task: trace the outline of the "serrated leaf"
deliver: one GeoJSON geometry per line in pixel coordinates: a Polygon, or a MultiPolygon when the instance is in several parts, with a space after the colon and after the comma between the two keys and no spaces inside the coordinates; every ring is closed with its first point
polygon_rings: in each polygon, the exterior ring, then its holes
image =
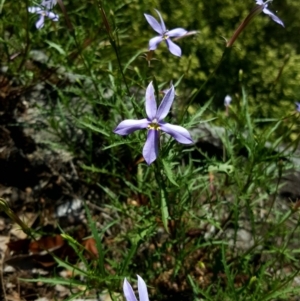
{"type": "Polygon", "coordinates": [[[114,147],[122,145],[131,144],[139,142],[139,140],[132,140],[130,141],[118,142],[110,145],[106,147],[102,148],[103,151],[114,147]]]}
{"type": "Polygon", "coordinates": [[[82,121],[79,122],[79,123],[86,128],[87,128],[93,131],[101,134],[108,137],[111,135],[109,134],[105,131],[94,125],[93,124],[82,121]]]}
{"type": "Polygon", "coordinates": [[[52,255],[57,263],[58,263],[58,266],[66,268],[68,270],[74,271],[74,273],[82,276],[88,276],[88,273],[73,265],[67,262],[62,260],[56,256],[52,255]]]}
{"type": "Polygon", "coordinates": [[[33,279],[17,278],[19,279],[26,282],[41,282],[50,284],[55,285],[57,284],[70,286],[71,285],[82,286],[83,284],[83,282],[72,279],[58,278],[48,278],[38,277],[40,278],[33,279]]]}
{"type": "Polygon", "coordinates": [[[211,165],[208,167],[208,171],[211,172],[215,172],[213,171],[219,172],[223,172],[229,175],[231,173],[234,171],[234,166],[230,164],[229,165],[226,161],[226,163],[215,165],[211,165]]]}

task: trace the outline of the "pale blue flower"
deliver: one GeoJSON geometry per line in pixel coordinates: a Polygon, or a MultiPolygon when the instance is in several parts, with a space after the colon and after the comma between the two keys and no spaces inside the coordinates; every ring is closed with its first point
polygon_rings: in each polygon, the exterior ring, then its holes
{"type": "MultiPolygon", "coordinates": [[[[139,301],[149,301],[148,293],[146,284],[142,278],[138,275],[137,274],[138,281],[138,285],[139,301]]],[[[123,290],[126,300],[127,301],[138,301],[130,284],[127,280],[126,277],[123,284],[123,290]]]]}
{"type": "Polygon", "coordinates": [[[299,102],[295,102],[296,107],[296,111],[300,113],[300,103],[299,102]]]}
{"type": "Polygon", "coordinates": [[[114,133],[121,135],[127,135],[139,129],[148,129],[147,139],[143,149],[143,156],[147,164],[150,165],[157,158],[159,150],[159,131],[162,131],[170,135],[181,144],[192,144],[193,141],[188,131],[184,128],[180,126],[167,123],[163,120],[168,114],[173,102],[175,95],[174,85],[171,85],[171,87],[166,93],[159,107],[157,108],[154,92],[154,88],[151,81],[146,90],[146,100],[145,105],[147,118],[139,120],[124,120],[118,125],[114,131],[114,133]]]}
{"type": "Polygon", "coordinates": [[[35,13],[41,16],[39,18],[35,25],[37,29],[41,29],[44,26],[45,16],[53,21],[57,21],[59,20],[59,16],[46,8],[36,7],[28,7],[28,11],[31,13],[35,13]]]}
{"type": "Polygon", "coordinates": [[[263,13],[264,13],[270,17],[272,18],[272,20],[284,27],[284,24],[281,19],[280,19],[272,12],[267,8],[270,1],[271,0],[269,0],[265,2],[262,0],[256,0],[256,4],[261,6],[262,4],[263,8],[263,13]]]}
{"type": "Polygon", "coordinates": [[[232,100],[232,97],[230,95],[226,95],[224,99],[224,104],[225,106],[229,106],[232,100]]]}
{"type": "Polygon", "coordinates": [[[149,50],[155,50],[159,44],[163,41],[165,41],[167,46],[169,50],[173,55],[178,56],[180,57],[182,52],[180,47],[173,42],[170,38],[178,38],[183,36],[187,34],[188,33],[185,29],[181,28],[177,28],[172,30],[167,30],[164,22],[161,15],[158,10],[155,9],[159,17],[160,21],[160,24],[153,16],[146,14],[144,14],[147,21],[150,25],[159,35],[149,40],[149,50]]]}

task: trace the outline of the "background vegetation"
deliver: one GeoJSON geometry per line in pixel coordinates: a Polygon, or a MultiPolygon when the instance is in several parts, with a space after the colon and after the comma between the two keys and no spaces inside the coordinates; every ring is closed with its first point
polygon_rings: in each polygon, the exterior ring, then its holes
{"type": "MultiPolygon", "coordinates": [[[[118,298],[124,276],[133,282],[137,273],[149,284],[150,300],[295,300],[299,293],[298,278],[299,228],[299,196],[295,191],[285,197],[282,191],[288,176],[299,174],[299,117],[294,103],[300,96],[299,84],[300,48],[298,37],[300,30],[300,7],[296,1],[288,0],[269,4],[269,8],[285,22],[284,29],[262,13],[255,17],[221,61],[227,42],[238,26],[254,6],[254,1],[210,0],[188,2],[179,1],[60,1],[53,10],[59,14],[59,23],[46,19],[44,28],[37,30],[34,25],[38,17],[26,9],[39,3],[27,0],[22,2],[0,1],[1,8],[0,39],[2,88],[8,80],[17,91],[8,95],[3,87],[0,110],[6,112],[13,100],[20,98],[28,103],[27,112],[18,111],[18,118],[7,113],[2,115],[1,126],[20,127],[35,140],[38,148],[58,153],[63,151],[71,157],[79,178],[91,189],[97,187],[98,198],[88,200],[109,218],[105,219],[85,203],[87,231],[96,241],[97,257],[87,260],[81,247],[67,230],[61,229],[64,239],[78,255],[77,262],[54,257],[59,266],[73,271],[74,275],[66,281],[54,271],[48,278],[27,280],[72,286],[68,301],[81,295],[98,295],[108,290],[112,299],[118,298]],[[183,146],[163,136],[159,159],[151,166],[146,165],[140,154],[146,137],[146,131],[140,131],[124,138],[114,134],[113,130],[121,120],[142,118],[145,114],[144,103],[145,89],[153,79],[159,90],[167,89],[172,81],[176,87],[176,98],[168,121],[187,127],[196,143],[192,146],[183,146]],[[199,33],[177,40],[184,54],[180,59],[170,54],[162,42],[150,63],[146,60],[148,40],[156,35],[144,18],[144,12],[157,17],[154,8],[161,12],[168,28],[182,27],[199,33]],[[224,97],[228,94],[232,96],[229,114],[225,114],[224,97]],[[30,111],[34,111],[35,122],[19,118],[30,111]],[[85,289],[76,290],[83,284],[85,289]]],[[[30,235],[38,240],[44,230],[31,229],[30,235]]],[[[46,196],[46,201],[57,201],[60,197],[46,196]]],[[[76,191],[85,202],[86,194],[76,191]]],[[[159,93],[159,103],[163,95],[159,93]]]]}

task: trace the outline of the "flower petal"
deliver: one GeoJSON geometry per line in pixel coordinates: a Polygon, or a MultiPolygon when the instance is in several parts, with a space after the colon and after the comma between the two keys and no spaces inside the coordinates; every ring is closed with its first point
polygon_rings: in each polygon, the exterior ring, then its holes
{"type": "Polygon", "coordinates": [[[160,122],[159,124],[162,131],[163,131],[170,135],[176,140],[180,143],[185,144],[190,144],[194,143],[189,132],[184,128],[180,126],[174,125],[173,125],[169,123],[160,122]]]}
{"type": "Polygon", "coordinates": [[[146,285],[143,279],[138,275],[137,274],[138,280],[138,284],[139,300],[142,301],[149,301],[149,299],[146,285]]]}
{"type": "Polygon", "coordinates": [[[156,116],[157,110],[157,106],[154,93],[154,88],[152,83],[151,81],[146,90],[146,103],[145,101],[146,113],[148,118],[151,122],[156,116]]]}
{"type": "Polygon", "coordinates": [[[48,11],[47,10],[46,15],[47,17],[53,21],[58,21],[59,20],[59,16],[56,14],[52,12],[48,11]]]}
{"type": "Polygon", "coordinates": [[[166,27],[162,17],[159,11],[155,9],[155,10],[157,13],[160,19],[161,25],[162,33],[166,32],[166,27]]]}
{"type": "Polygon", "coordinates": [[[263,0],[256,0],[256,4],[259,5],[264,5],[264,4],[263,0]]]}
{"type": "MultiPolygon", "coordinates": [[[[156,130],[150,129],[149,131],[148,129],[147,139],[145,144],[143,148],[143,156],[147,164],[149,165],[154,161],[155,161],[158,155],[158,146],[159,132],[156,130]]],[[[144,300],[139,300],[142,301],[144,300]]]]}
{"type": "Polygon", "coordinates": [[[37,24],[35,24],[37,29],[41,29],[44,25],[44,18],[45,20],[44,15],[41,14],[40,17],[36,23],[37,24]]]}
{"type": "Polygon", "coordinates": [[[156,36],[158,37],[155,37],[151,39],[150,38],[149,45],[149,50],[155,50],[157,48],[158,44],[162,42],[163,40],[164,39],[160,36],[156,36]]]}
{"type": "Polygon", "coordinates": [[[136,297],[133,290],[131,286],[127,280],[126,277],[123,284],[123,290],[125,297],[127,301],[137,301],[136,297]]]}
{"type": "Polygon", "coordinates": [[[147,128],[149,122],[147,119],[135,120],[128,119],[123,121],[117,126],[113,132],[120,135],[127,135],[137,130],[147,128]]]}
{"type": "Polygon", "coordinates": [[[272,18],[272,20],[284,27],[284,24],[280,18],[279,18],[273,13],[268,9],[265,7],[263,10],[264,13],[268,15],[268,16],[272,18]]]}
{"type": "Polygon", "coordinates": [[[163,28],[162,27],[159,23],[153,16],[146,14],[144,14],[145,17],[150,26],[158,33],[162,35],[164,32],[163,28]]]}
{"type": "Polygon", "coordinates": [[[39,7],[28,7],[28,12],[33,13],[38,13],[42,11],[43,10],[39,7]]]}
{"type": "Polygon", "coordinates": [[[170,40],[172,39],[168,39],[166,40],[167,46],[169,50],[173,55],[178,56],[180,57],[182,52],[180,47],[177,45],[172,41],[170,40]]]}
{"type": "Polygon", "coordinates": [[[177,28],[172,30],[171,30],[166,33],[169,37],[180,37],[186,34],[187,34],[188,31],[182,28],[177,28]]]}
{"type": "Polygon", "coordinates": [[[41,4],[40,5],[48,10],[52,9],[56,4],[58,2],[55,0],[43,0],[41,4]]]}
{"type": "Polygon", "coordinates": [[[157,111],[156,117],[158,121],[161,121],[166,117],[169,112],[174,99],[175,93],[174,87],[172,84],[171,87],[166,93],[157,111]]]}

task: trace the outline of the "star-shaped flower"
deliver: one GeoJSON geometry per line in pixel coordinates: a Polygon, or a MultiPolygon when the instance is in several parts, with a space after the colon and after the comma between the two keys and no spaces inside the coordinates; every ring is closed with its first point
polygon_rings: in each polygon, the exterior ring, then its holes
{"type": "MultiPolygon", "coordinates": [[[[142,278],[138,275],[137,274],[138,281],[138,285],[139,301],[149,301],[148,293],[146,284],[142,278]]],[[[138,301],[130,284],[127,280],[126,277],[123,284],[123,289],[126,300],[127,301],[138,301]]]]}
{"type": "Polygon", "coordinates": [[[28,7],[28,11],[31,13],[35,13],[41,16],[39,18],[35,25],[37,29],[41,29],[44,25],[45,17],[47,17],[53,21],[57,21],[59,20],[59,16],[46,8],[36,7],[28,7]]]}
{"type": "Polygon", "coordinates": [[[159,107],[157,108],[154,92],[154,87],[151,81],[146,90],[146,100],[145,105],[147,118],[139,120],[133,120],[129,119],[121,122],[113,132],[120,135],[127,135],[137,130],[147,128],[148,130],[147,139],[143,149],[143,156],[147,164],[149,165],[157,159],[159,148],[159,131],[163,131],[171,136],[180,143],[185,144],[192,144],[193,141],[188,131],[184,128],[180,126],[167,123],[163,120],[168,114],[174,99],[175,93],[174,87],[172,84],[171,87],[166,93],[159,107]]]}
{"type": "Polygon", "coordinates": [[[258,5],[262,5],[263,7],[263,12],[267,15],[272,18],[272,20],[284,27],[284,24],[281,19],[280,19],[273,13],[266,7],[268,7],[268,3],[271,1],[269,0],[265,2],[262,0],[256,0],[256,4],[258,5]]]}
{"type": "Polygon", "coordinates": [[[181,28],[177,28],[172,30],[167,30],[164,22],[161,15],[158,10],[155,9],[160,19],[160,24],[153,16],[146,14],[144,14],[147,21],[150,25],[159,35],[149,40],[149,50],[155,50],[160,42],[165,41],[169,50],[173,55],[178,56],[180,57],[182,52],[180,47],[173,42],[170,38],[178,38],[183,36],[187,34],[188,33],[185,29],[181,28]]]}

